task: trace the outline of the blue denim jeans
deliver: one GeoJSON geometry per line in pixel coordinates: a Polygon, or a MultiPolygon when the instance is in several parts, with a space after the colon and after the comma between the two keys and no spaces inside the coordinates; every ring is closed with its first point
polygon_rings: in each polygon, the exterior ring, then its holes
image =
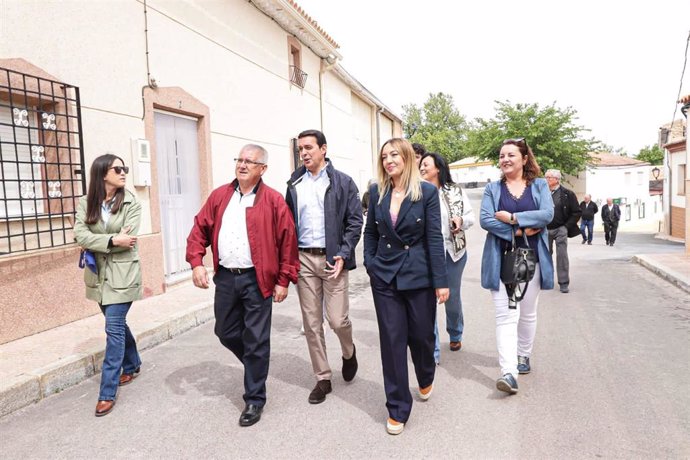
{"type": "Polygon", "coordinates": [[[593,235],[594,221],[590,220],[581,219],[580,229],[583,240],[584,241],[592,242],[593,235]],[[588,231],[586,235],[585,229],[588,231]]]}
{"type": "MultiPolygon", "coordinates": [[[[449,285],[449,299],[445,302],[446,320],[446,329],[450,337],[450,342],[456,342],[461,341],[464,327],[464,319],[462,310],[461,291],[461,282],[462,276],[467,260],[467,251],[456,263],[446,253],[446,263],[449,285]]],[[[440,361],[440,341],[438,329],[438,323],[436,320],[435,329],[435,344],[434,357],[437,363],[440,361]]]]}
{"type": "Polygon", "coordinates": [[[132,373],[141,366],[141,361],[137,349],[136,342],[126,322],[126,316],[133,302],[119,304],[99,305],[105,317],[105,330],[107,337],[105,352],[103,363],[99,396],[99,400],[114,400],[116,397],[121,371],[125,373],[132,373]]]}

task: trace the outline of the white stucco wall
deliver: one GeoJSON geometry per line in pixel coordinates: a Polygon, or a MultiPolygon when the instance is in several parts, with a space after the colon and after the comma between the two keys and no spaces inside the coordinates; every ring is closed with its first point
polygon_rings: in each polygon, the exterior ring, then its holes
{"type": "Polygon", "coordinates": [[[491,181],[495,181],[500,179],[501,175],[500,169],[492,165],[485,165],[469,166],[465,165],[462,167],[451,167],[451,176],[455,182],[463,184],[464,183],[472,182],[485,183],[491,181]]]}
{"type": "MultiPolygon", "coordinates": [[[[150,74],[160,87],[179,87],[210,107],[210,118],[213,186],[227,182],[234,174],[233,159],[243,144],[257,143],[266,147],[270,155],[269,167],[263,179],[282,192],[292,167],[291,139],[304,129],[322,129],[329,140],[329,152],[337,167],[351,175],[361,187],[370,175],[376,143],[375,108],[352,92],[351,88],[330,71],[323,73],[323,85],[319,84],[320,58],[302,44],[302,68],[308,75],[305,89],[290,84],[287,40],[288,32],[245,0],[214,2],[195,0],[148,0],[147,5],[150,74]],[[323,94],[323,116],[320,107],[321,90],[323,94]]],[[[3,22],[14,26],[4,28],[0,47],[2,57],[20,57],[63,80],[80,88],[81,94],[85,163],[89,164],[94,157],[108,151],[120,154],[127,163],[131,162],[130,138],[144,138],[142,87],[147,84],[144,4],[137,0],[102,0],[98,1],[52,2],[30,1],[3,3],[3,22]]],[[[159,204],[151,203],[146,189],[137,189],[144,210],[142,224],[143,233],[150,231],[150,208],[159,204]]],[[[394,130],[391,123],[383,132],[394,130]]]]}
{"type": "MultiPolygon", "coordinates": [[[[679,194],[679,170],[682,169],[682,165],[685,165],[685,169],[687,172],[686,153],[684,152],[670,153],[670,170],[671,184],[669,184],[667,170],[665,175],[666,179],[664,185],[666,191],[667,187],[671,186],[671,200],[672,206],[676,207],[685,208],[686,204],[685,195],[679,194]]],[[[668,191],[664,192],[668,198],[668,191]]],[[[686,181],[688,178],[686,174],[686,181]]]]}
{"type": "Polygon", "coordinates": [[[384,142],[394,137],[393,121],[386,116],[380,115],[379,118],[379,139],[377,151],[378,149],[379,151],[384,142]]]}
{"type": "Polygon", "coordinates": [[[583,199],[585,193],[589,193],[600,208],[605,204],[608,197],[622,199],[621,212],[621,228],[626,228],[653,231],[658,231],[658,222],[663,219],[663,210],[661,204],[661,197],[649,195],[649,165],[640,166],[610,167],[588,167],[585,173],[579,175],[579,179],[572,180],[579,202],[583,199]],[[628,213],[626,206],[630,207],[628,213]]]}

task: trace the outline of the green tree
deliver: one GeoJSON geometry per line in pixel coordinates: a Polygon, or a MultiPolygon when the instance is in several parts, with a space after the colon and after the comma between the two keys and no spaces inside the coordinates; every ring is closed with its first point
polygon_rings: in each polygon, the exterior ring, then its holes
{"type": "Polygon", "coordinates": [[[549,169],[558,169],[565,173],[574,175],[583,170],[590,161],[589,152],[600,150],[601,145],[598,140],[583,137],[589,130],[575,123],[577,112],[571,106],[564,109],[556,107],[555,103],[541,108],[537,103],[527,104],[496,101],[496,116],[492,119],[477,118],[471,124],[463,150],[468,155],[473,155],[483,159],[491,159],[497,162],[497,154],[504,140],[508,138],[524,137],[533,151],[542,171],[549,169]]]}
{"type": "Polygon", "coordinates": [[[444,156],[449,163],[462,157],[462,148],[466,140],[467,130],[467,123],[465,117],[461,115],[455,104],[451,95],[440,92],[438,93],[430,93],[428,99],[421,107],[415,104],[403,105],[403,121],[407,138],[412,142],[418,142],[424,145],[427,150],[437,152],[444,156]]]}
{"type": "Polygon", "coordinates": [[[636,157],[636,159],[650,163],[652,165],[662,165],[664,158],[664,152],[657,144],[647,146],[642,148],[636,157]]]}

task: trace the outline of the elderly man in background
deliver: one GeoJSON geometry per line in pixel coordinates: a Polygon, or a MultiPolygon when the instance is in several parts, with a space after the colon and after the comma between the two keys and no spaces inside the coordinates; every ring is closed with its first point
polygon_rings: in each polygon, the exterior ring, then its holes
{"type": "Polygon", "coordinates": [[[606,245],[613,246],[616,240],[617,230],[621,214],[619,206],[613,202],[612,198],[607,198],[607,204],[602,209],[602,219],[604,227],[606,245]]]}
{"type": "Polygon", "coordinates": [[[561,185],[561,172],[556,169],[550,169],[545,172],[545,177],[551,191],[551,195],[554,203],[554,218],[547,226],[550,253],[553,257],[553,243],[556,242],[556,259],[557,277],[561,293],[568,293],[570,280],[569,275],[569,260],[567,250],[568,238],[581,234],[577,225],[581,212],[575,193],[561,185]]]}
{"type": "Polygon", "coordinates": [[[581,215],[580,231],[582,236],[582,244],[588,243],[588,245],[592,245],[594,222],[594,215],[598,212],[598,208],[597,204],[591,201],[591,194],[586,194],[583,201],[580,203],[581,215]]]}

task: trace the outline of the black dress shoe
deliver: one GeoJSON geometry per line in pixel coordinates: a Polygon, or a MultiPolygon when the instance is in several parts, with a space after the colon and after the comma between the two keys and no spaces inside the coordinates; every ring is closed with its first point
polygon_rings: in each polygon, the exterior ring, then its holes
{"type": "Polygon", "coordinates": [[[239,425],[243,427],[251,426],[256,423],[260,420],[263,408],[253,404],[247,404],[239,419],[239,425]]]}
{"type": "Polygon", "coordinates": [[[319,380],[309,396],[309,403],[314,404],[318,404],[324,402],[326,398],[326,395],[332,391],[331,380],[319,380]]]}
{"type": "Polygon", "coordinates": [[[358,369],[358,364],[356,356],[356,349],[353,343],[353,352],[352,356],[348,359],[342,358],[343,363],[342,370],[343,379],[347,382],[353,381],[358,369]]]}

